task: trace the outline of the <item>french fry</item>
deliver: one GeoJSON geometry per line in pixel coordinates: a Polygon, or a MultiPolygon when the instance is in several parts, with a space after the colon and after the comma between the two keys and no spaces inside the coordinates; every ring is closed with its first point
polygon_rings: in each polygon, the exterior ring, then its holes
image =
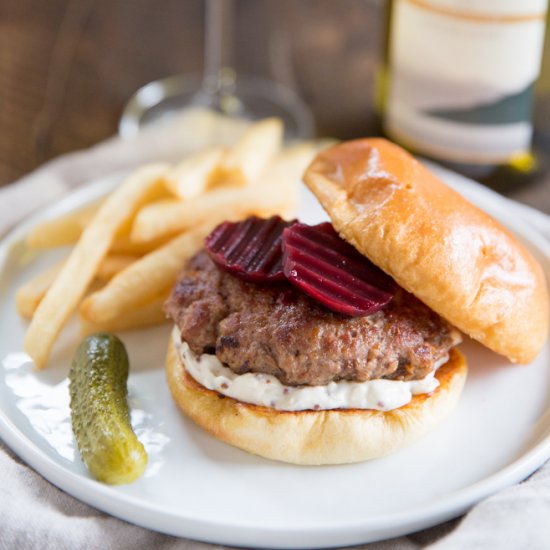
{"type": "Polygon", "coordinates": [[[288,148],[267,168],[264,177],[255,185],[243,188],[216,189],[187,201],[160,201],[147,205],[137,213],[130,236],[132,242],[145,244],[150,240],[162,238],[194,226],[207,219],[220,221],[235,220],[250,214],[261,214],[267,217],[278,213],[286,217],[291,216],[297,206],[297,184],[303,172],[318,150],[318,145],[313,142],[305,142],[288,148]]]}
{"type": "Polygon", "coordinates": [[[239,186],[245,186],[255,182],[260,175],[275,158],[282,147],[283,133],[284,128],[281,120],[276,118],[268,118],[251,125],[232,148],[228,149],[215,171],[211,174],[208,187],[213,188],[229,184],[239,186]]]}
{"type": "Polygon", "coordinates": [[[97,269],[96,277],[99,281],[106,282],[113,278],[117,274],[128,267],[133,263],[139,259],[139,256],[120,254],[114,254],[110,253],[102,260],[97,269]]]}
{"type": "Polygon", "coordinates": [[[269,165],[258,184],[267,187],[273,185],[277,186],[279,181],[287,181],[296,183],[300,181],[305,170],[316,154],[319,150],[319,145],[315,142],[303,142],[286,148],[271,165],[269,165]]]}
{"type": "Polygon", "coordinates": [[[142,256],[151,252],[170,241],[174,235],[167,235],[160,238],[142,242],[136,242],[131,240],[130,235],[123,235],[121,236],[117,236],[112,243],[110,249],[110,253],[115,254],[139,256],[142,256]]]}
{"type": "Polygon", "coordinates": [[[220,147],[212,147],[189,156],[181,162],[168,171],[165,177],[165,183],[168,189],[175,195],[183,199],[188,199],[201,194],[207,189],[211,176],[221,161],[224,154],[224,148],[220,147]]]}
{"type": "Polygon", "coordinates": [[[252,124],[232,148],[214,147],[201,151],[185,159],[167,173],[165,182],[168,189],[177,196],[183,199],[193,198],[203,193],[208,189],[227,186],[245,186],[253,183],[275,157],[282,147],[283,127],[282,122],[274,117],[252,124]]]}
{"type": "Polygon", "coordinates": [[[296,204],[296,190],[297,186],[295,181],[277,181],[276,185],[255,186],[214,190],[208,193],[186,201],[159,201],[146,206],[136,215],[130,238],[136,242],[143,242],[180,232],[209,220],[219,223],[225,220],[235,220],[257,212],[269,213],[271,215],[284,211],[296,204]]]}
{"type": "Polygon", "coordinates": [[[35,310],[60,271],[64,262],[62,261],[52,266],[23,285],[16,291],[16,307],[19,315],[24,318],[29,319],[34,315],[35,310]]]}
{"type": "MultiPolygon", "coordinates": [[[[101,206],[102,200],[98,200],[92,204],[78,210],[51,220],[44,221],[35,226],[27,236],[26,241],[29,247],[38,249],[53,248],[72,245],[77,242],[86,226],[91,220],[101,206]]],[[[170,197],[170,193],[162,186],[159,186],[157,192],[151,194],[146,202],[150,202],[163,199],[170,197]]],[[[117,233],[117,242],[120,238],[124,243],[124,236],[128,234],[132,222],[131,218],[127,220],[126,224],[120,227],[117,233]]],[[[123,251],[127,253],[133,253],[133,251],[123,251]]],[[[123,244],[120,248],[124,248],[123,244]]]]}
{"type": "MultiPolygon", "coordinates": [[[[66,261],[60,261],[18,288],[16,295],[16,307],[19,315],[24,318],[31,319],[39,304],[61,270],[66,261]]],[[[127,267],[138,258],[134,256],[122,255],[110,255],[103,260],[99,266],[96,274],[96,278],[101,281],[105,282],[112,278],[115,274],[127,267]]]]}
{"type": "Polygon", "coordinates": [[[159,192],[159,187],[164,188],[162,178],[168,167],[164,164],[144,165],[135,171],[105,200],[92,220],[86,227],[80,239],[73,249],[65,264],[37,308],[24,339],[24,347],[39,369],[46,365],[53,344],[63,326],[80,301],[95,276],[98,266],[107,253],[116,233],[144,202],[159,192]]]}
{"type": "Polygon", "coordinates": [[[210,222],[177,237],[162,247],[141,258],[129,267],[118,274],[106,285],[100,290],[87,297],[82,303],[80,309],[81,317],[97,325],[104,325],[124,315],[127,310],[138,306],[172,285],[175,281],[184,261],[193,255],[202,245],[204,238],[217,223],[210,222]]]}
{"type": "Polygon", "coordinates": [[[93,333],[102,331],[113,332],[123,331],[138,328],[143,328],[168,322],[167,318],[162,309],[162,307],[169,295],[169,291],[166,291],[144,303],[126,310],[120,315],[111,319],[110,321],[101,323],[94,323],[88,319],[82,316],[80,317],[81,331],[82,336],[86,336],[93,333]]]}
{"type": "Polygon", "coordinates": [[[99,201],[91,205],[76,211],[59,217],[55,219],[45,221],[37,225],[28,235],[26,240],[29,247],[34,248],[51,248],[71,245],[77,242],[84,228],[99,209],[101,202],[99,201]]]}

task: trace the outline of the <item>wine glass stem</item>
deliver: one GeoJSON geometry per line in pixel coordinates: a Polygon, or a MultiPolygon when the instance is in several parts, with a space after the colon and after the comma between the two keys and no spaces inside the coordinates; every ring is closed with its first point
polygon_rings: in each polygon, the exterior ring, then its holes
{"type": "Polygon", "coordinates": [[[233,0],[207,0],[206,5],[205,56],[204,61],[203,92],[210,96],[212,102],[218,105],[222,96],[233,91],[235,76],[235,72],[232,67],[233,47],[233,14],[234,4],[233,0]]]}

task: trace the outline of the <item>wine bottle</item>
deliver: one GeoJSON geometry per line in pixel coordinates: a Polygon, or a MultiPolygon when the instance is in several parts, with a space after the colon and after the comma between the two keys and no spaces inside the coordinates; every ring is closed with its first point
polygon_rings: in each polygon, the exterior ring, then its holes
{"type": "Polygon", "coordinates": [[[540,73],[545,31],[547,0],[405,0],[389,0],[388,7],[386,66],[381,79],[384,132],[392,139],[416,153],[433,159],[501,191],[535,179],[542,168],[541,158],[533,144],[533,102],[535,85],[540,73]]]}
{"type": "Polygon", "coordinates": [[[547,12],[546,29],[542,62],[541,69],[541,73],[535,87],[534,133],[534,143],[535,149],[539,154],[539,158],[545,161],[545,168],[550,174],[550,12],[547,12]]]}

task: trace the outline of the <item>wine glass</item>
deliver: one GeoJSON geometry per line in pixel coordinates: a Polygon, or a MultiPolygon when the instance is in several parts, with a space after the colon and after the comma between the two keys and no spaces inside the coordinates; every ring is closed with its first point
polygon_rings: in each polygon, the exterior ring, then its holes
{"type": "Polygon", "coordinates": [[[313,137],[314,131],[313,119],[310,110],[295,92],[278,83],[265,79],[238,74],[233,67],[232,53],[233,37],[233,0],[206,0],[206,22],[204,72],[202,77],[194,75],[176,75],[149,83],[137,91],[129,101],[123,112],[119,125],[119,134],[123,137],[132,137],[145,125],[162,123],[185,109],[196,107],[206,107],[229,116],[254,120],[270,116],[279,117],[284,122],[286,139],[301,139],[313,137]]]}

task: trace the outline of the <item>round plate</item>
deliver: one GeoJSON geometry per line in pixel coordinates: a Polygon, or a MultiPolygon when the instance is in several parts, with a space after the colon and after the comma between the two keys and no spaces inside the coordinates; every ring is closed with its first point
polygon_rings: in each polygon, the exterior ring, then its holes
{"type": "MultiPolygon", "coordinates": [[[[461,401],[451,417],[421,441],[389,457],[359,464],[327,467],[299,467],[258,458],[213,439],[180,415],[168,392],[163,367],[170,326],[121,334],[132,360],[129,386],[132,422],[150,457],[145,476],[129,486],[109,487],[91,479],[75,451],[68,406],[67,371],[79,336],[76,322],[70,323],[55,347],[49,368],[36,372],[21,347],[27,323],[15,314],[15,289],[63,255],[61,251],[36,254],[25,247],[23,237],[36,222],[73,210],[101,196],[121,179],[114,176],[86,188],[34,216],[14,230],[0,246],[0,362],[0,437],[39,473],[71,495],[106,512],[139,525],[169,534],[229,545],[288,548],[344,546],[392,537],[430,526],[459,515],[482,498],[529,475],[550,456],[550,368],[548,344],[531,366],[514,366],[471,340],[461,345],[470,363],[470,374],[461,401]]],[[[550,277],[550,248],[545,240],[515,213],[507,200],[442,170],[439,174],[516,233],[534,252],[550,277]]],[[[315,200],[305,191],[300,219],[313,223],[325,217],[315,200]]]]}

